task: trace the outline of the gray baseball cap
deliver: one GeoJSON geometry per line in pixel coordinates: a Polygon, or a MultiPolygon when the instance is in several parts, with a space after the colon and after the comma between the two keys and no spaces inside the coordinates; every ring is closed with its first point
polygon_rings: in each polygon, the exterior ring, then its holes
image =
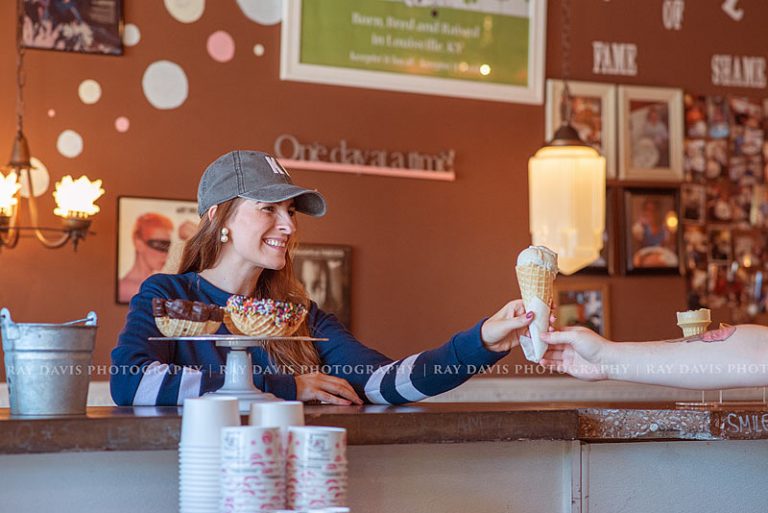
{"type": "Polygon", "coordinates": [[[236,150],[222,155],[207,167],[201,179],[198,190],[198,212],[201,217],[213,206],[237,197],[271,203],[294,199],[294,204],[297,211],[318,217],[326,214],[327,206],[323,196],[315,190],[306,189],[293,184],[290,176],[283,166],[273,156],[257,151],[236,150]]]}

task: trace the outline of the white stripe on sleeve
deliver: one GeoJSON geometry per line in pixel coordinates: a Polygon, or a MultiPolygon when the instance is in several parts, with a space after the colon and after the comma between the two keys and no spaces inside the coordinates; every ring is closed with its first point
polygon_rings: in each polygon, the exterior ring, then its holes
{"type": "Polygon", "coordinates": [[[133,402],[133,406],[146,405],[155,405],[163,381],[169,367],[168,364],[162,364],[158,361],[154,361],[143,369],[143,375],[136,392],[133,402]]]}
{"type": "Polygon", "coordinates": [[[413,384],[411,377],[414,367],[414,363],[421,353],[419,353],[406,358],[396,370],[395,389],[404,398],[411,402],[420,401],[430,396],[421,393],[413,384]]]}
{"type": "Polygon", "coordinates": [[[184,399],[193,397],[197,397],[200,395],[200,391],[202,379],[202,371],[189,367],[182,367],[183,370],[178,395],[177,402],[178,406],[183,404],[184,399]]]}
{"type": "Polygon", "coordinates": [[[370,402],[376,404],[392,404],[386,401],[381,393],[381,383],[388,370],[398,362],[394,362],[377,369],[370,377],[365,386],[365,393],[370,402]]]}

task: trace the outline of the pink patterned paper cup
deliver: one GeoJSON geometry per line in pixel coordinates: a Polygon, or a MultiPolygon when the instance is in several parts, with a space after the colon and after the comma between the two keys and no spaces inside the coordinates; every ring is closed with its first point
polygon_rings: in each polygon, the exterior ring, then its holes
{"type": "Polygon", "coordinates": [[[287,457],[288,464],[303,464],[307,463],[322,464],[346,463],[346,430],[342,428],[309,426],[303,427],[289,427],[287,457]]]}

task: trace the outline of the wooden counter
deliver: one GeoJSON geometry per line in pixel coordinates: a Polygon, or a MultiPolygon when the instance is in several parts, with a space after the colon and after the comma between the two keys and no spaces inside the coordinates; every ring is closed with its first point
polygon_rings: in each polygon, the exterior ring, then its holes
{"type": "MultiPolygon", "coordinates": [[[[491,513],[521,511],[528,513],[617,513],[730,511],[763,512],[768,501],[768,410],[764,408],[704,411],[675,410],[672,403],[424,403],[395,407],[366,406],[360,407],[306,406],[306,424],[346,427],[349,434],[349,504],[355,513],[491,513]]],[[[66,505],[66,511],[133,513],[167,513],[178,510],[178,444],[181,420],[179,408],[90,408],[85,418],[11,418],[7,410],[0,410],[0,468],[7,470],[0,481],[1,511],[55,511],[66,505]]]]}
{"type": "MultiPolygon", "coordinates": [[[[673,404],[631,404],[433,403],[394,407],[370,406],[306,406],[306,424],[345,427],[348,431],[349,445],[425,444],[530,440],[608,442],[703,440],[751,440],[768,439],[768,408],[732,408],[711,411],[675,410],[673,404]]],[[[35,418],[11,417],[8,410],[0,410],[0,454],[107,451],[174,450],[178,447],[181,409],[174,407],[90,407],[86,417],[56,418],[35,418]]]]}

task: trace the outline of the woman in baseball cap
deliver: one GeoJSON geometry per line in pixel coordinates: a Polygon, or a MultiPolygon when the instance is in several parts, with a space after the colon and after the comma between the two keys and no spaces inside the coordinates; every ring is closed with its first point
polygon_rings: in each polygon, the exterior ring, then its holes
{"type": "MultiPolygon", "coordinates": [[[[395,361],[362,344],[331,314],[320,310],[294,275],[290,251],[297,245],[297,212],[319,217],[326,213],[326,202],[319,192],[295,185],[289,174],[274,157],[257,151],[234,151],[217,158],[205,171],[198,188],[198,206],[201,219],[197,232],[186,242],[178,274],[156,274],[144,281],[138,294],[131,299],[127,321],[111,357],[117,371],[111,375],[111,393],[118,405],[181,405],[184,399],[217,390],[224,384],[223,368],[227,350],[206,342],[150,342],[147,338],[161,336],[152,316],[152,298],[185,299],[223,306],[233,294],[303,304],[309,312],[295,334],[329,339],[323,343],[297,342],[276,344],[250,349],[254,365],[253,380],[256,386],[283,399],[318,400],[341,405],[371,403],[396,404],[420,400],[454,388],[477,372],[501,359],[518,343],[534,316],[526,313],[521,300],[510,302],[494,315],[457,334],[442,346],[395,361]]],[[[224,325],[218,333],[229,333],[224,325]]]]}

